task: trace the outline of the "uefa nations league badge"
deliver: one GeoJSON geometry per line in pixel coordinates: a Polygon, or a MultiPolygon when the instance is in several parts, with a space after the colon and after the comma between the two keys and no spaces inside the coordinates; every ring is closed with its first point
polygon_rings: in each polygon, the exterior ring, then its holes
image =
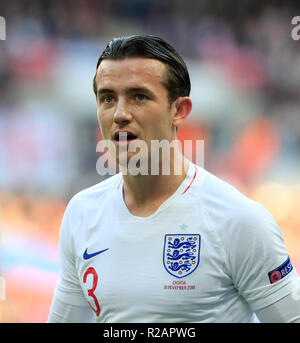
{"type": "Polygon", "coordinates": [[[183,278],[190,274],[198,267],[200,258],[200,252],[201,238],[199,234],[165,234],[164,248],[163,261],[165,269],[172,275],[178,278],[183,278]]]}

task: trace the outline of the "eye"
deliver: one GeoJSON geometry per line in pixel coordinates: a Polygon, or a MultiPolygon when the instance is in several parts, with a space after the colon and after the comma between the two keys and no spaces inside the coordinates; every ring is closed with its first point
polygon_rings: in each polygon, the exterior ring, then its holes
{"type": "Polygon", "coordinates": [[[147,100],[148,98],[146,95],[142,94],[136,94],[135,97],[136,100],[141,101],[147,100]]]}
{"type": "Polygon", "coordinates": [[[106,103],[110,103],[114,101],[114,97],[111,95],[104,95],[101,99],[102,102],[106,103]]]}

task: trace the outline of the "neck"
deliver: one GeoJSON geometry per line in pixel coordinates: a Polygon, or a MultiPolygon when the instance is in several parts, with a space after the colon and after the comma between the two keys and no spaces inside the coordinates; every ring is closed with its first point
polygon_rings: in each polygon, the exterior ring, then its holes
{"type": "Polygon", "coordinates": [[[166,200],[176,191],[185,178],[187,174],[189,163],[179,152],[171,161],[170,166],[170,172],[168,175],[164,175],[162,168],[159,168],[159,172],[158,175],[151,175],[151,172],[147,175],[133,175],[126,173],[123,174],[124,185],[123,192],[124,201],[129,210],[134,214],[144,215],[148,215],[152,213],[166,200]]]}

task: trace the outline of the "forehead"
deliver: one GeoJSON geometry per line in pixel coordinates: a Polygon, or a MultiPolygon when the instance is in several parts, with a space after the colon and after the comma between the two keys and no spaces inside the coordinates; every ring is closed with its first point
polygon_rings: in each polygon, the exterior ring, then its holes
{"type": "Polygon", "coordinates": [[[166,67],[164,63],[158,60],[150,58],[128,58],[121,60],[112,60],[108,59],[101,62],[97,71],[96,78],[97,88],[117,86],[137,86],[146,85],[154,87],[157,86],[162,86],[165,78],[166,67]]]}

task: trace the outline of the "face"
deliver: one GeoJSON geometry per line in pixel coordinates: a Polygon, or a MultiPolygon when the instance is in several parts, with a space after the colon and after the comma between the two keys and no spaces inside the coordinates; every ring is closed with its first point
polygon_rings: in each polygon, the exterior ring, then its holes
{"type": "MultiPolygon", "coordinates": [[[[98,68],[96,76],[97,92],[97,114],[102,136],[104,140],[111,140],[116,146],[116,156],[118,164],[119,150],[130,143],[130,144],[136,140],[143,140],[147,146],[150,155],[151,140],[160,140],[164,139],[171,141],[176,138],[176,128],[174,125],[174,119],[176,112],[176,107],[174,103],[170,105],[168,99],[168,92],[163,83],[166,71],[166,66],[159,60],[147,58],[129,58],[122,60],[103,60],[98,68]],[[123,142],[119,140],[123,133],[127,133],[127,141],[123,142]]],[[[134,153],[127,153],[127,158],[130,158],[134,153]]]]}

